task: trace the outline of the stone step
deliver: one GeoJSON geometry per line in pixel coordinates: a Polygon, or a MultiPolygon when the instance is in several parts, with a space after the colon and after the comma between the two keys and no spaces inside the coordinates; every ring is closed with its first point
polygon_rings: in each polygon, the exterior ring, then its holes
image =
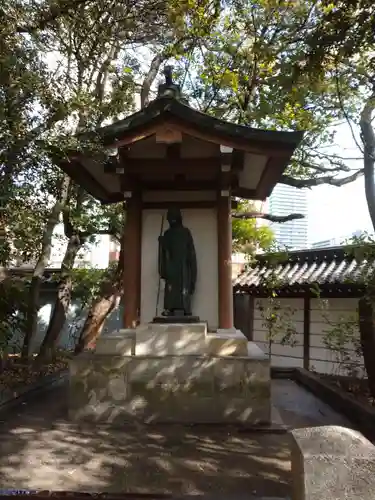
{"type": "Polygon", "coordinates": [[[254,359],[266,359],[263,353],[253,342],[249,342],[243,333],[239,330],[233,329],[207,333],[207,326],[205,322],[196,324],[151,324],[141,325],[134,329],[121,329],[113,332],[109,335],[99,337],[96,346],[96,353],[102,355],[133,356],[198,355],[203,355],[223,357],[230,356],[250,357],[254,359]]]}
{"type": "Polygon", "coordinates": [[[228,333],[222,330],[216,333],[208,334],[206,338],[206,351],[208,355],[219,356],[247,356],[248,352],[248,340],[241,331],[235,330],[228,333]]]}

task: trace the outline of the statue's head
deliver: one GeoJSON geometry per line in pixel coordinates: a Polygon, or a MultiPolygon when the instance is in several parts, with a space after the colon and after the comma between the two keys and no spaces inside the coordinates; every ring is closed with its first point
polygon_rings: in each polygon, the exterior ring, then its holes
{"type": "Polygon", "coordinates": [[[170,226],[173,227],[182,225],[182,215],[180,209],[173,207],[175,208],[172,208],[168,209],[167,215],[167,219],[170,226]]]}

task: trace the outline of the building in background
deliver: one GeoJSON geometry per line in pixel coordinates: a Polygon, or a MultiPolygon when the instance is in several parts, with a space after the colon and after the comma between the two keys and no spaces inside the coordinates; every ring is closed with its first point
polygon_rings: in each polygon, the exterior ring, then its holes
{"type": "Polygon", "coordinates": [[[311,248],[314,249],[325,248],[344,245],[348,243],[353,238],[359,238],[363,235],[363,231],[359,230],[357,230],[352,233],[345,236],[336,237],[329,239],[322,240],[312,243],[311,248]]]}
{"type": "MultiPolygon", "coordinates": [[[[86,243],[80,250],[75,260],[74,268],[93,268],[104,269],[108,267],[109,260],[110,240],[110,235],[95,235],[95,242],[86,243]]],[[[48,267],[59,269],[66,250],[68,240],[65,236],[64,231],[64,225],[61,223],[56,226],[53,234],[52,243],[52,251],[48,267]]]]}
{"type": "Polygon", "coordinates": [[[304,249],[308,247],[308,204],[307,191],[304,189],[299,189],[283,184],[278,184],[274,189],[268,201],[268,210],[270,214],[278,215],[301,214],[306,218],[293,220],[285,223],[271,223],[270,226],[274,233],[277,244],[288,249],[304,249]]]}

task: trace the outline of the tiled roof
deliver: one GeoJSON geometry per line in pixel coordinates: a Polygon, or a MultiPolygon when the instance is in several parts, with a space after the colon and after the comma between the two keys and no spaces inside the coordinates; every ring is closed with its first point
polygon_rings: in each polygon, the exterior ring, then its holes
{"type": "Polygon", "coordinates": [[[375,262],[364,259],[356,260],[353,250],[343,247],[333,247],[329,248],[314,250],[292,251],[284,255],[271,254],[259,256],[255,262],[241,273],[234,281],[233,285],[236,291],[265,288],[272,282],[277,284],[277,289],[288,288],[299,288],[313,285],[326,286],[348,285],[357,286],[363,285],[364,281],[375,269],[375,262]]]}

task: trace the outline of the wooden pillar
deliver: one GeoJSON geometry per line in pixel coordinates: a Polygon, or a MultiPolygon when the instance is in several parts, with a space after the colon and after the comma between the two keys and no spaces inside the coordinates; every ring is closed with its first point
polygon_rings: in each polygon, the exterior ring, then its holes
{"type": "Polygon", "coordinates": [[[217,220],[218,250],[218,306],[219,328],[225,329],[229,328],[233,328],[233,303],[232,280],[232,268],[231,264],[232,256],[232,240],[231,217],[231,198],[229,194],[223,197],[220,191],[218,195],[217,220]]]}
{"type": "Polygon", "coordinates": [[[311,302],[309,296],[304,296],[304,321],[303,326],[304,324],[303,339],[303,367],[309,371],[310,359],[310,329],[311,307],[311,302]]]}
{"type": "Polygon", "coordinates": [[[138,324],[140,304],[141,282],[140,278],[141,274],[141,240],[142,206],[141,193],[134,190],[127,202],[127,209],[124,236],[124,263],[123,286],[124,290],[123,299],[124,308],[123,325],[124,328],[132,328],[138,324]]]}

